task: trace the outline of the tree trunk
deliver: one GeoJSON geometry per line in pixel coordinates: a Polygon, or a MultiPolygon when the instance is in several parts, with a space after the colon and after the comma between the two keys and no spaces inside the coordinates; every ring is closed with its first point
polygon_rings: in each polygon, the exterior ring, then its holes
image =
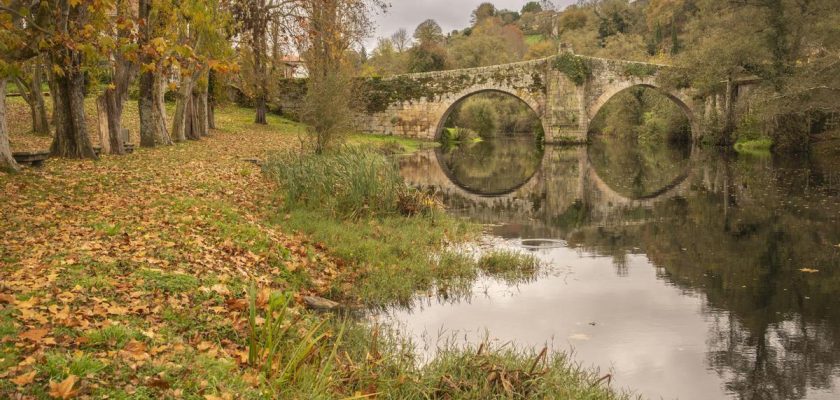
{"type": "Polygon", "coordinates": [[[264,57],[266,57],[266,43],[265,32],[255,27],[253,35],[255,45],[254,52],[254,67],[258,84],[257,86],[255,123],[266,125],[267,121],[266,115],[267,111],[268,84],[266,75],[267,73],[264,57]]]}
{"type": "MultiPolygon", "coordinates": [[[[154,72],[149,70],[145,70],[141,72],[139,82],[139,97],[138,101],[140,122],[140,146],[145,147],[155,147],[156,128],[154,116],[154,72]]],[[[142,22],[139,34],[140,38],[139,43],[141,48],[149,43],[150,39],[150,33],[149,18],[151,14],[151,0],[139,0],[138,11],[138,16],[142,22]]],[[[141,61],[145,64],[151,63],[150,57],[144,56],[141,61]]]]}
{"type": "Polygon", "coordinates": [[[208,95],[206,81],[204,85],[199,85],[197,92],[197,102],[194,108],[198,122],[198,131],[201,136],[206,136],[209,134],[208,111],[208,95]]]}
{"type": "Polygon", "coordinates": [[[215,103],[212,99],[212,97],[208,97],[208,106],[207,113],[208,125],[208,129],[212,129],[214,130],[216,129],[215,120],[215,103]]]}
{"type": "Polygon", "coordinates": [[[97,159],[89,138],[86,126],[84,104],[84,73],[82,69],[82,54],[75,50],[64,49],[55,53],[51,62],[56,65],[65,65],[63,75],[53,74],[53,79],[56,91],[54,101],[55,135],[50,151],[54,156],[70,158],[86,158],[97,159]],[[70,60],[70,65],[66,65],[65,60],[70,60]]]}
{"type": "Polygon", "coordinates": [[[7,79],[3,77],[0,81],[0,170],[8,172],[15,172],[19,171],[19,166],[13,158],[10,146],[6,117],[6,89],[7,79]]]}
{"type": "Polygon", "coordinates": [[[109,154],[124,154],[127,141],[122,132],[122,115],[129,86],[136,73],[136,65],[118,53],[114,55],[114,63],[111,83],[111,87],[106,88],[102,95],[97,100],[97,104],[105,109],[106,114],[108,135],[102,137],[102,142],[103,152],[106,148],[110,148],[109,154]],[[105,145],[105,141],[109,142],[108,146],[105,145]]]}
{"type": "Polygon", "coordinates": [[[121,119],[125,94],[120,95],[121,87],[117,84],[115,88],[106,89],[104,93],[97,98],[97,107],[100,112],[99,116],[100,134],[100,140],[103,153],[119,155],[125,154],[125,148],[126,140],[122,133],[121,119]]]}
{"type": "Polygon", "coordinates": [[[40,59],[33,71],[31,90],[32,105],[30,105],[32,113],[33,123],[33,131],[38,134],[46,135],[50,134],[49,120],[47,114],[42,89],[42,85],[43,71],[40,59]]]}
{"type": "Polygon", "coordinates": [[[267,116],[266,118],[267,110],[267,105],[266,100],[264,96],[260,95],[256,100],[256,110],[255,123],[260,124],[267,125],[267,116]]]}
{"type": "Polygon", "coordinates": [[[139,81],[139,101],[138,99],[140,122],[140,146],[145,147],[155,147],[155,142],[156,126],[154,120],[154,114],[153,83],[154,79],[151,71],[141,73],[139,81]]]}
{"type": "Polygon", "coordinates": [[[207,90],[208,94],[207,99],[207,125],[208,129],[216,129],[215,122],[215,115],[216,97],[215,97],[217,81],[216,72],[211,69],[208,76],[208,86],[207,90]]]}
{"type": "Polygon", "coordinates": [[[48,73],[47,78],[48,87],[49,87],[50,96],[53,106],[53,111],[50,119],[50,123],[52,126],[56,126],[56,103],[55,98],[56,100],[57,94],[56,83],[52,73],[48,73]]]}
{"type": "Polygon", "coordinates": [[[179,90],[173,121],[172,135],[174,142],[182,142],[187,140],[186,133],[187,120],[189,116],[187,108],[190,101],[194,83],[194,77],[191,73],[187,75],[183,76],[179,90]]]}
{"type": "Polygon", "coordinates": [[[166,119],[165,99],[166,83],[165,74],[161,72],[154,75],[153,110],[154,111],[153,115],[155,127],[155,139],[157,144],[162,145],[172,145],[173,143],[168,131],[166,119]]]}
{"type": "Polygon", "coordinates": [[[32,129],[34,133],[41,135],[50,135],[49,121],[41,88],[43,80],[43,70],[40,58],[36,58],[32,63],[28,79],[19,77],[15,79],[21,95],[29,106],[32,120],[32,129]]]}
{"type": "Polygon", "coordinates": [[[201,136],[198,130],[198,122],[196,117],[195,106],[195,98],[196,96],[192,93],[190,93],[186,104],[185,132],[187,140],[200,140],[201,136]]]}
{"type": "Polygon", "coordinates": [[[39,135],[49,136],[50,132],[49,120],[44,101],[43,94],[38,91],[36,96],[37,96],[34,103],[30,105],[33,123],[33,132],[39,135]]]}
{"type": "Polygon", "coordinates": [[[96,98],[98,130],[101,150],[101,154],[113,154],[109,137],[110,133],[107,106],[107,102],[104,93],[96,98]]]}
{"type": "Polygon", "coordinates": [[[119,89],[115,90],[107,89],[104,94],[108,120],[109,136],[110,145],[112,154],[124,154],[126,141],[122,132],[122,128],[121,121],[125,97],[127,93],[127,89],[120,91],[119,89]]]}
{"type": "Polygon", "coordinates": [[[37,134],[44,135],[49,135],[50,131],[49,122],[42,90],[43,74],[42,60],[40,58],[36,60],[32,70],[32,75],[28,90],[29,94],[26,99],[29,104],[31,110],[33,131],[37,134]]]}

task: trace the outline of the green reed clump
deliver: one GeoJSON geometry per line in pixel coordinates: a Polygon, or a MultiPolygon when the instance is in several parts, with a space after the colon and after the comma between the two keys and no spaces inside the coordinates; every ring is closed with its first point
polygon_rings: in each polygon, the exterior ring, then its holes
{"type": "Polygon", "coordinates": [[[248,365],[259,373],[262,383],[279,393],[294,397],[303,393],[310,398],[318,397],[329,398],[335,370],[335,358],[344,330],[343,326],[337,326],[338,333],[334,335],[327,326],[330,319],[325,318],[313,321],[305,319],[303,315],[292,309],[292,295],[280,293],[259,299],[253,283],[248,291],[248,365]]]}
{"type": "Polygon", "coordinates": [[[614,400],[631,399],[630,395],[609,388],[611,376],[594,369],[583,368],[571,360],[566,353],[553,351],[546,348],[538,349],[516,348],[509,345],[497,346],[483,344],[476,346],[460,345],[448,340],[440,346],[435,357],[422,365],[413,352],[414,346],[387,327],[357,327],[347,329],[347,339],[339,354],[344,363],[341,368],[344,373],[343,390],[350,393],[376,394],[376,398],[391,399],[569,399],[614,400]]]}
{"type": "Polygon", "coordinates": [[[533,280],[539,270],[540,264],[539,260],[533,255],[511,250],[493,250],[482,255],[478,262],[478,268],[487,275],[504,281],[512,284],[526,282],[533,280]]]}
{"type": "Polygon", "coordinates": [[[286,206],[316,206],[320,209],[325,209],[342,218],[354,218],[371,215],[393,214],[397,212],[397,203],[401,192],[405,190],[405,186],[393,161],[379,154],[356,147],[349,147],[324,154],[312,154],[300,152],[287,152],[274,155],[267,163],[265,167],[267,173],[277,179],[285,192],[286,206]]]}
{"type": "Polygon", "coordinates": [[[353,146],[349,146],[338,150],[322,154],[316,154],[301,152],[287,152],[277,154],[270,158],[264,167],[266,173],[279,181],[284,192],[287,207],[306,207],[324,210],[341,219],[356,219],[369,216],[373,217],[403,214],[413,215],[438,208],[439,204],[430,197],[406,185],[401,176],[394,160],[376,151],[353,146]]]}

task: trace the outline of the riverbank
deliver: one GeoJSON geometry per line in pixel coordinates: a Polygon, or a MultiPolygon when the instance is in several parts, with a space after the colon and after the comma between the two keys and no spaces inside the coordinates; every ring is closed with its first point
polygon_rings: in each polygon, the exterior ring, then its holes
{"type": "MultiPolygon", "coordinates": [[[[461,223],[442,214],[434,219],[411,220],[416,229],[405,229],[409,217],[400,216],[348,221],[331,220],[314,209],[286,210],[276,182],[265,178],[260,168],[243,159],[266,159],[269,153],[298,147],[302,126],[271,116],[268,126],[253,125],[251,110],[223,106],[217,113],[218,130],[202,141],[151,149],[120,157],[105,156],[99,161],[49,160],[43,169],[27,169],[18,175],[0,175],[3,193],[0,255],[0,397],[187,398],[490,398],[494,397],[617,398],[592,371],[577,368],[563,354],[489,349],[452,349],[424,367],[418,366],[409,346],[386,329],[304,309],[303,298],[310,295],[375,304],[401,299],[422,288],[421,275],[400,274],[404,250],[424,256],[459,236],[452,231],[461,223]],[[372,282],[399,283],[398,289],[360,291],[372,282]],[[427,236],[426,241],[411,240],[419,235],[427,236]],[[325,228],[311,229],[315,221],[325,228]]],[[[384,147],[410,149],[404,142],[354,136],[351,141],[384,147]]],[[[13,145],[41,146],[50,139],[13,132],[13,145]]]]}

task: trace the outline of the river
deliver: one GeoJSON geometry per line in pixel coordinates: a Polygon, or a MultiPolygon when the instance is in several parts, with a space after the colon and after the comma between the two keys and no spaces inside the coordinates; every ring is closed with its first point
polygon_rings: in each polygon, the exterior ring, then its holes
{"type": "Polygon", "coordinates": [[[747,156],[705,148],[599,138],[585,147],[539,147],[525,139],[494,139],[474,144],[428,150],[400,159],[402,173],[410,184],[440,193],[450,212],[487,225],[488,246],[518,249],[532,253],[545,263],[544,271],[529,282],[512,285],[486,277],[474,283],[471,295],[462,298],[418,297],[412,307],[391,309],[383,316],[416,342],[418,353],[431,358],[442,341],[477,343],[488,338],[496,343],[571,351],[578,362],[611,374],[611,386],[654,399],[840,399],[840,157],[835,147],[793,157],[747,156]]]}

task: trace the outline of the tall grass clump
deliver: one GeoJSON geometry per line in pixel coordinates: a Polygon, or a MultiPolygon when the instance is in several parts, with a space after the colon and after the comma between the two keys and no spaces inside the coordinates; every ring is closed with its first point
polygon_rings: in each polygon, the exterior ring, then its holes
{"type": "Polygon", "coordinates": [[[404,339],[392,330],[378,326],[374,327],[351,327],[347,332],[345,344],[340,353],[346,361],[342,367],[344,391],[376,394],[376,398],[387,399],[561,399],[628,400],[633,397],[610,388],[611,375],[588,368],[584,368],[570,359],[566,353],[543,348],[518,348],[510,345],[494,346],[486,343],[475,346],[448,340],[438,346],[435,357],[422,364],[413,350],[416,345],[404,339]]]}
{"type": "Polygon", "coordinates": [[[417,204],[410,210],[403,210],[400,204],[409,203],[412,198],[416,198],[420,195],[406,186],[394,161],[378,152],[357,147],[348,146],[341,149],[323,154],[311,154],[299,152],[288,152],[277,154],[270,159],[265,168],[268,174],[278,180],[284,190],[287,207],[305,207],[328,211],[335,217],[342,219],[357,219],[363,217],[397,215],[403,212],[417,212],[417,204]]]}
{"type": "Polygon", "coordinates": [[[533,255],[511,250],[493,250],[482,255],[478,261],[478,268],[485,274],[512,284],[529,282],[535,278],[540,268],[540,262],[538,258],[533,255]]]}
{"type": "Polygon", "coordinates": [[[344,327],[339,325],[337,334],[333,334],[327,326],[329,319],[310,321],[291,308],[292,296],[287,294],[259,295],[253,284],[248,291],[248,365],[257,371],[266,384],[277,392],[294,397],[304,393],[310,398],[328,398],[331,390],[337,350],[340,345],[344,327]]]}

